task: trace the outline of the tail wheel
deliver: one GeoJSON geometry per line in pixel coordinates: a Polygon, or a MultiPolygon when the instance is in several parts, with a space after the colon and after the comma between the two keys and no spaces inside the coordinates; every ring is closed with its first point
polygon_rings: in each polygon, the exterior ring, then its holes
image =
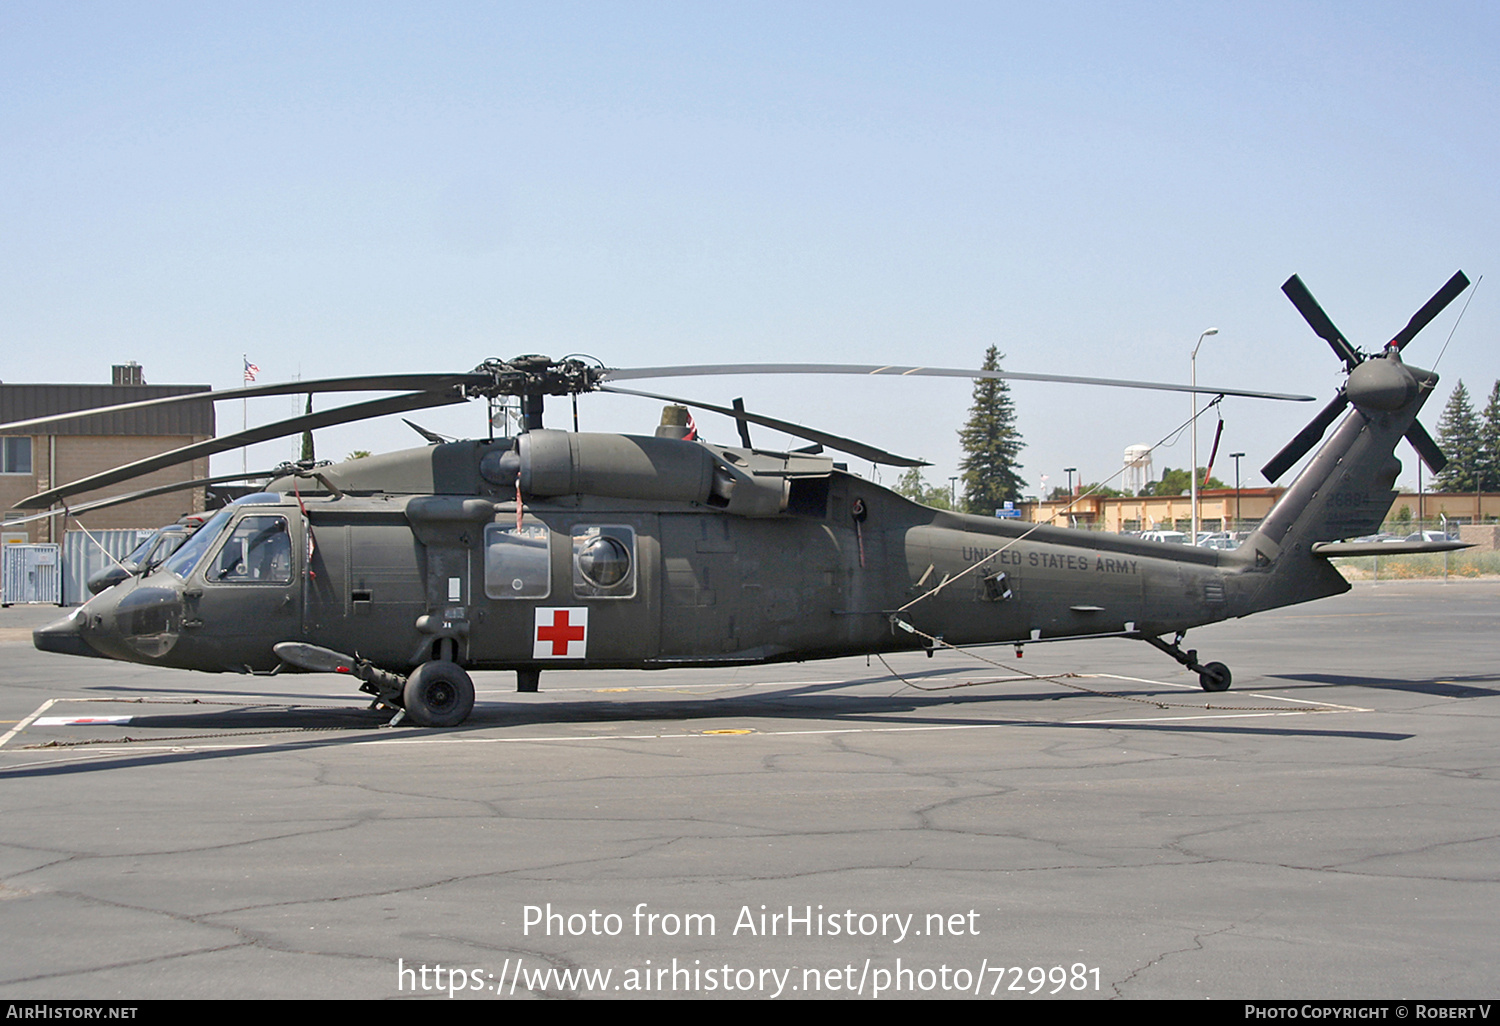
{"type": "Polygon", "coordinates": [[[417,725],[428,727],[450,727],[459,725],[466,720],[472,710],[475,698],[473,683],[468,674],[455,663],[447,661],[430,661],[421,665],[410,675],[403,689],[403,701],[407,717],[417,725]]]}
{"type": "Polygon", "coordinates": [[[1225,664],[1218,662],[1212,662],[1202,667],[1199,675],[1201,688],[1208,692],[1221,692],[1227,690],[1231,686],[1232,676],[1230,670],[1225,664]]]}

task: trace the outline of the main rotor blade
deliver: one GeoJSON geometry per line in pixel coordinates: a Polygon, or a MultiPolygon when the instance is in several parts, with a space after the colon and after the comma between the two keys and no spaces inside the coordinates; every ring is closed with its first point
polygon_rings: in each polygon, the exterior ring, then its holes
{"type": "Polygon", "coordinates": [[[1448,460],[1439,447],[1419,422],[1413,421],[1405,436],[1423,461],[1434,474],[1441,472],[1448,464],[1448,460]]]}
{"type": "Polygon", "coordinates": [[[272,384],[217,391],[195,392],[69,412],[0,425],[0,432],[7,432],[102,414],[150,408],[190,402],[218,401],[279,395],[329,392],[419,390],[427,392],[440,392],[457,385],[482,385],[490,380],[487,375],[418,373],[402,375],[376,375],[320,379],[272,384]]]}
{"type": "Polygon", "coordinates": [[[19,509],[43,509],[57,499],[103,487],[205,456],[308,430],[418,409],[467,401],[464,396],[451,393],[419,392],[336,408],[290,419],[189,445],[54,488],[22,500],[14,505],[19,509]]]}
{"type": "Polygon", "coordinates": [[[1450,303],[1467,288],[1470,282],[1464,273],[1460,270],[1414,315],[1405,327],[1388,343],[1400,350],[1450,303]]]}
{"type": "Polygon", "coordinates": [[[818,430],[747,411],[742,408],[729,408],[692,400],[605,385],[600,385],[600,390],[613,393],[637,396],[718,413],[743,422],[747,421],[832,448],[877,463],[907,467],[930,466],[928,462],[897,455],[867,444],[818,430]]]}
{"type": "Polygon", "coordinates": [[[1345,364],[1347,369],[1351,371],[1363,360],[1363,356],[1351,345],[1322,309],[1298,276],[1294,274],[1282,286],[1283,291],[1317,334],[1328,342],[1336,354],[1345,364]]]}
{"type": "MultiPolygon", "coordinates": [[[[77,517],[81,514],[111,507],[142,499],[201,486],[243,480],[274,477],[275,470],[209,477],[173,483],[93,501],[68,508],[66,515],[77,517]]],[[[5,525],[22,524],[51,517],[65,515],[64,510],[50,509],[20,519],[4,521],[5,525]]]]}
{"type": "Polygon", "coordinates": [[[931,376],[1050,382],[1132,388],[1291,401],[1311,401],[1315,397],[1209,386],[1198,386],[1116,379],[1016,372],[914,366],[819,364],[725,364],[606,369],[603,373],[604,380],[620,380],[688,376],[770,374],[828,374],[912,376],[931,376]]]}
{"type": "Polygon", "coordinates": [[[1346,393],[1341,389],[1330,403],[1261,469],[1266,479],[1273,482],[1283,474],[1320,441],[1330,424],[1341,414],[1348,404],[1346,393]]]}

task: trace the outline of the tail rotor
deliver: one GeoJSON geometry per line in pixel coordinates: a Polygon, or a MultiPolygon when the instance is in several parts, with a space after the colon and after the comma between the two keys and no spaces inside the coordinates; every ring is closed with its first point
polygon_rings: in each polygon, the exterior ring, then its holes
{"type": "MultiPolygon", "coordinates": [[[[1395,410],[1410,400],[1420,386],[1416,378],[1401,364],[1400,353],[1411,340],[1471,284],[1462,270],[1457,272],[1420,308],[1379,354],[1366,354],[1355,348],[1327,315],[1297,275],[1291,276],[1281,288],[1319,337],[1324,338],[1345,366],[1349,377],[1331,402],[1295,437],[1261,469],[1267,480],[1275,481],[1319,443],[1329,427],[1350,404],[1380,410],[1395,410]]],[[[1404,436],[1434,474],[1446,466],[1447,460],[1434,440],[1415,419],[1404,436]]]]}

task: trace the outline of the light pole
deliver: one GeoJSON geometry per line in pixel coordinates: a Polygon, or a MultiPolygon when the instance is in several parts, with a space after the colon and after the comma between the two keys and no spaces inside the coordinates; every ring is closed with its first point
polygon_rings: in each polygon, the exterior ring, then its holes
{"type": "Polygon", "coordinates": [[[1067,494],[1069,505],[1069,526],[1073,525],[1073,515],[1071,511],[1071,505],[1074,498],[1073,481],[1072,475],[1077,471],[1077,467],[1069,467],[1064,469],[1068,476],[1068,481],[1067,494]]]}
{"type": "Polygon", "coordinates": [[[1240,528],[1241,515],[1240,500],[1240,459],[1246,455],[1243,451],[1229,454],[1231,458],[1235,460],[1236,496],[1236,506],[1235,529],[1237,532],[1240,528]]]}
{"type": "MultiPolygon", "coordinates": [[[[1188,544],[1196,546],[1199,523],[1198,490],[1197,481],[1197,447],[1196,420],[1198,412],[1196,390],[1190,396],[1192,415],[1190,420],[1191,446],[1190,478],[1191,486],[1190,490],[1191,514],[1191,532],[1188,544]]],[[[1190,356],[1191,384],[1196,389],[1196,356],[1204,338],[1218,333],[1218,328],[1211,328],[1202,332],[1190,356]]]]}
{"type": "Polygon", "coordinates": [[[956,509],[956,481],[958,480],[958,476],[950,476],[950,508],[957,510],[956,509]]]}

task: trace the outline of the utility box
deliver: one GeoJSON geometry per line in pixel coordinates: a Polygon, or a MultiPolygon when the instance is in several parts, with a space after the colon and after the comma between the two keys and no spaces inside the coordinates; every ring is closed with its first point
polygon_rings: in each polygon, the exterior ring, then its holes
{"type": "Polygon", "coordinates": [[[56,544],[8,544],[0,548],[0,605],[6,606],[25,603],[62,605],[62,580],[60,562],[60,546],[56,544]]]}

